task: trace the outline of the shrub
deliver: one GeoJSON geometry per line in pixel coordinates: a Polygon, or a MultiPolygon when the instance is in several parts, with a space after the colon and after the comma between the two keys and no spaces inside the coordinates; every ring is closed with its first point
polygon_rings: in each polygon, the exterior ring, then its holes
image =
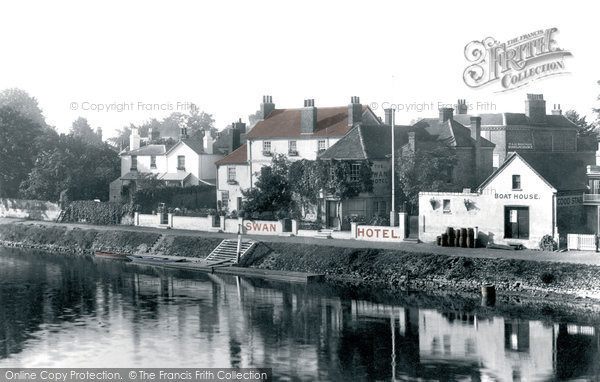
{"type": "Polygon", "coordinates": [[[135,193],[133,199],[135,203],[140,205],[141,213],[147,213],[158,208],[159,203],[164,203],[171,208],[183,208],[195,210],[199,209],[212,208],[216,208],[216,188],[213,186],[204,185],[194,186],[181,188],[179,187],[149,188],[140,190],[135,193]]]}
{"type": "Polygon", "coordinates": [[[558,247],[557,243],[551,235],[544,235],[540,241],[540,242],[539,246],[541,250],[546,251],[555,251],[558,247]]]}
{"type": "Polygon", "coordinates": [[[111,202],[79,201],[74,201],[69,204],[65,211],[64,221],[71,222],[84,222],[92,224],[103,225],[119,224],[123,216],[128,214],[132,215],[134,208],[133,204],[129,204],[123,205],[119,203],[111,202]]]}
{"type": "Polygon", "coordinates": [[[545,272],[540,275],[541,280],[546,284],[549,284],[553,282],[554,280],[554,276],[552,273],[548,272],[545,272]]]}

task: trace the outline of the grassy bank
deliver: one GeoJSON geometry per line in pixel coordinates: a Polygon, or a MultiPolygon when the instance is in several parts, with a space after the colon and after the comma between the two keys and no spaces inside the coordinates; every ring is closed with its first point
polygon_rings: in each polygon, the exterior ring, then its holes
{"type": "MultiPolygon", "coordinates": [[[[451,291],[478,293],[482,284],[494,284],[500,293],[504,291],[522,292],[537,296],[556,293],[600,298],[600,267],[588,265],[517,260],[461,257],[409,252],[398,250],[345,248],[332,246],[283,242],[263,242],[249,255],[242,259],[242,266],[276,270],[324,273],[331,283],[354,283],[358,285],[384,287],[391,290],[451,291]]],[[[100,230],[93,227],[78,227],[71,229],[61,226],[52,226],[36,223],[0,224],[0,241],[22,244],[26,247],[81,253],[91,253],[94,249],[126,253],[148,253],[165,256],[206,257],[223,239],[211,236],[179,235],[165,230],[163,234],[154,232],[125,230],[117,226],[108,230],[100,230]]]]}
{"type": "Polygon", "coordinates": [[[368,249],[356,249],[319,245],[304,245],[281,243],[262,243],[263,248],[244,260],[243,265],[267,269],[324,273],[330,278],[336,280],[359,280],[363,283],[403,289],[409,288],[422,290],[441,289],[475,292],[484,284],[494,284],[498,290],[519,291],[533,291],[543,293],[553,292],[600,297],[600,267],[587,265],[516,260],[457,257],[405,252],[400,250],[368,249]]]}

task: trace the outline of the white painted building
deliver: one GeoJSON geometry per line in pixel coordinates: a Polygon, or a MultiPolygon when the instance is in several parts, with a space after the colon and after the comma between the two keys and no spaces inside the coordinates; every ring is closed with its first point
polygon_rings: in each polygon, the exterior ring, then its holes
{"type": "Polygon", "coordinates": [[[585,224],[581,199],[573,201],[573,195],[580,195],[586,187],[586,162],[576,154],[521,154],[513,153],[486,181],[481,184],[477,192],[452,193],[438,192],[420,192],[419,197],[419,240],[426,242],[432,242],[449,228],[476,228],[479,243],[485,245],[489,243],[504,244],[521,244],[528,248],[538,248],[540,241],[544,235],[550,235],[558,241],[559,234],[564,235],[585,224]]]}
{"type": "Polygon", "coordinates": [[[382,123],[368,107],[361,105],[358,97],[352,97],[349,106],[316,108],[313,100],[305,100],[303,108],[276,109],[271,96],[264,96],[260,108],[260,120],[246,135],[246,144],[216,163],[217,169],[217,201],[231,210],[240,210],[243,197],[242,191],[252,188],[256,182],[256,176],[262,167],[271,164],[273,156],[283,154],[291,161],[304,159],[316,160],[319,155],[342,138],[357,124],[364,123],[371,125],[382,123]]]}
{"type": "Polygon", "coordinates": [[[133,128],[130,138],[129,150],[121,153],[121,176],[111,183],[110,201],[119,200],[124,186],[132,186],[136,190],[139,180],[152,178],[163,181],[168,185],[183,187],[202,184],[216,185],[216,169],[214,163],[224,156],[219,153],[213,153],[214,140],[208,135],[201,139],[188,137],[186,128],[182,128],[180,139],[174,146],[168,147],[164,144],[148,144],[141,146],[144,138],[140,137],[138,130],[133,128]]]}

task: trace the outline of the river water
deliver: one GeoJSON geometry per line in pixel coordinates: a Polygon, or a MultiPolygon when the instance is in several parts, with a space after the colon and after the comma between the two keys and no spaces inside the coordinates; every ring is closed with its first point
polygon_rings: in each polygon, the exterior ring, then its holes
{"type": "Polygon", "coordinates": [[[112,261],[0,248],[0,367],[272,367],[275,380],[484,380],[513,381],[598,379],[600,375],[600,327],[595,324],[561,320],[533,319],[525,312],[504,317],[494,311],[465,308],[464,304],[421,307],[407,303],[401,305],[339,288],[268,282],[261,280],[192,272],[170,271],[112,261]]]}

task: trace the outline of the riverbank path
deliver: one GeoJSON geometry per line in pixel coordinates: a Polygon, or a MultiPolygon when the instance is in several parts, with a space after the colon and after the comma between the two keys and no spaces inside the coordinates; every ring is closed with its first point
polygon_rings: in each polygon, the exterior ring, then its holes
{"type": "MultiPolygon", "coordinates": [[[[341,247],[348,248],[372,248],[396,250],[402,250],[408,252],[417,253],[486,258],[496,258],[550,262],[560,262],[595,265],[600,266],[600,254],[592,251],[581,251],[549,252],[533,250],[508,250],[481,248],[470,249],[466,248],[442,247],[429,243],[419,243],[403,242],[397,243],[364,241],[348,239],[324,239],[307,237],[256,235],[245,235],[244,237],[267,243],[272,242],[280,242],[341,247]]],[[[59,223],[11,218],[0,218],[0,224],[39,224],[49,226],[64,226],[70,228],[105,230],[116,230],[136,232],[152,232],[167,235],[212,237],[226,239],[236,238],[237,234],[225,233],[185,230],[119,225],[104,226],[70,223],[59,223]]]]}

